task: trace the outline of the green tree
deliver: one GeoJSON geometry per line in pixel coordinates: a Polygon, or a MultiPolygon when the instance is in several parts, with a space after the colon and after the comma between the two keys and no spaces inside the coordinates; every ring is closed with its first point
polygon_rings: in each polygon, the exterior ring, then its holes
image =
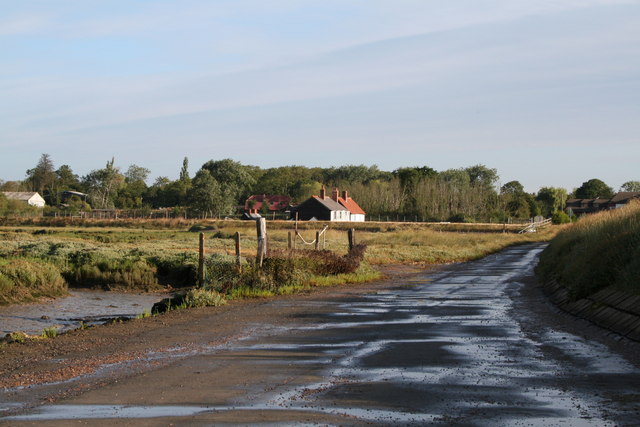
{"type": "Polygon", "coordinates": [[[148,188],[146,184],[146,181],[150,173],[149,169],[134,164],[129,166],[124,175],[124,184],[118,193],[116,205],[120,208],[129,209],[134,208],[138,209],[143,207],[143,198],[148,188]]]}
{"type": "Polygon", "coordinates": [[[567,192],[564,188],[547,187],[543,187],[537,192],[536,199],[539,203],[541,210],[541,214],[548,217],[554,213],[554,212],[563,210],[566,204],[567,196],[567,192]]]}
{"type": "Polygon", "coordinates": [[[112,158],[103,169],[93,170],[83,178],[83,184],[87,189],[92,207],[96,209],[102,209],[113,208],[115,205],[114,201],[117,195],[118,190],[124,185],[124,177],[120,172],[119,168],[114,166],[114,159],[112,158]]]}
{"type": "Polygon", "coordinates": [[[621,185],[620,191],[625,192],[640,192],[640,181],[628,181],[621,185]]]}
{"type": "Polygon", "coordinates": [[[526,193],[522,184],[518,181],[513,180],[505,184],[501,188],[501,194],[505,207],[508,216],[519,218],[528,218],[535,214],[538,210],[533,197],[526,193]]]}
{"type": "Polygon", "coordinates": [[[31,190],[37,192],[42,195],[49,204],[53,201],[51,200],[52,190],[55,185],[56,177],[54,165],[49,154],[42,154],[35,168],[27,170],[27,178],[26,180],[31,190]]]}
{"type": "Polygon", "coordinates": [[[243,203],[249,194],[256,181],[254,176],[255,172],[254,168],[245,166],[230,159],[225,159],[217,161],[208,161],[202,167],[202,169],[208,170],[213,178],[217,181],[220,186],[222,196],[224,200],[222,205],[227,206],[234,206],[239,203],[243,203]]]}
{"type": "Polygon", "coordinates": [[[492,168],[489,168],[482,164],[478,164],[464,169],[467,173],[469,175],[470,183],[473,187],[478,188],[482,188],[486,190],[493,189],[494,186],[499,179],[499,176],[496,169],[492,168]]]}
{"type": "Polygon", "coordinates": [[[582,184],[575,192],[576,198],[581,199],[609,198],[613,197],[614,193],[613,189],[607,185],[599,179],[594,178],[587,181],[582,184]]]}
{"type": "Polygon", "coordinates": [[[225,214],[228,209],[222,193],[220,184],[211,174],[208,169],[201,169],[196,174],[192,182],[192,186],[188,195],[189,206],[192,211],[203,218],[210,217],[216,215],[225,214]]]}
{"type": "Polygon", "coordinates": [[[59,191],[63,191],[68,190],[84,192],[79,177],[73,171],[70,166],[65,164],[59,167],[56,171],[56,185],[59,191]]]}
{"type": "Polygon", "coordinates": [[[518,181],[510,181],[502,186],[501,189],[501,194],[505,194],[518,195],[523,194],[525,193],[523,185],[518,181]]]}
{"type": "Polygon", "coordinates": [[[183,161],[183,165],[179,176],[179,180],[182,182],[189,183],[190,185],[191,179],[189,176],[188,168],[189,160],[188,162],[188,157],[184,157],[183,161]]]}

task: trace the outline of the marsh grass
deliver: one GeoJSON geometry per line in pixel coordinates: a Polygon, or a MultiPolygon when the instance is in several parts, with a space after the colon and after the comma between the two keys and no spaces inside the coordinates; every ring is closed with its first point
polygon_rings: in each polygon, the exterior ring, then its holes
{"type": "Polygon", "coordinates": [[[640,203],[636,202],[622,208],[590,215],[567,227],[553,239],[547,249],[542,253],[536,272],[543,281],[556,280],[570,289],[572,297],[576,299],[590,295],[607,286],[611,286],[640,295],[640,203]]]}
{"type": "MultiPolygon", "coordinates": [[[[268,221],[270,255],[265,262],[264,272],[259,272],[251,266],[256,252],[256,225],[251,221],[136,220],[116,221],[111,220],[74,222],[68,218],[35,218],[22,221],[18,226],[0,226],[0,304],[34,300],[41,296],[58,296],[64,294],[67,286],[118,289],[152,290],[161,286],[190,287],[196,283],[198,232],[204,232],[207,255],[207,278],[213,290],[234,296],[291,293],[309,286],[319,286],[350,278],[355,274],[360,281],[373,275],[348,265],[348,245],[346,229],[356,228],[356,241],[367,246],[363,265],[395,263],[442,263],[475,259],[513,244],[550,239],[557,228],[524,235],[496,232],[498,225],[487,225],[488,233],[441,231],[449,226],[467,230],[466,225],[437,225],[402,223],[333,223],[322,239],[321,249],[326,244],[327,251],[312,251],[298,239],[296,252],[287,252],[287,235],[294,223],[283,221],[268,221]],[[241,234],[243,274],[238,276],[235,264],[233,233],[237,231],[241,234]],[[26,280],[19,270],[31,272],[26,280]],[[10,266],[17,263],[25,267],[20,269],[10,266]]],[[[308,240],[313,240],[316,232],[325,225],[318,223],[299,223],[299,232],[308,240]]]]}
{"type": "Polygon", "coordinates": [[[41,297],[55,297],[65,295],[67,292],[66,284],[58,269],[52,264],[42,260],[30,258],[23,258],[9,257],[0,260],[0,304],[4,304],[33,301],[41,297]]]}

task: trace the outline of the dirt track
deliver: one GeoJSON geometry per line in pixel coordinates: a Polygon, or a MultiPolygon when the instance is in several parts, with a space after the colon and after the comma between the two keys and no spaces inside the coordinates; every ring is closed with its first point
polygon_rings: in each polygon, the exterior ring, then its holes
{"type": "Polygon", "coordinates": [[[554,309],[545,301],[530,272],[541,245],[528,245],[510,249],[480,261],[427,271],[389,270],[391,278],[380,283],[320,290],[312,294],[271,300],[236,302],[226,307],[173,312],[162,316],[82,331],[28,346],[13,345],[0,351],[0,425],[68,425],[71,419],[93,425],[149,425],[230,423],[395,424],[492,425],[634,425],[640,414],[640,372],[637,359],[639,344],[622,341],[554,309]],[[582,338],[585,331],[593,340],[582,338]]]}

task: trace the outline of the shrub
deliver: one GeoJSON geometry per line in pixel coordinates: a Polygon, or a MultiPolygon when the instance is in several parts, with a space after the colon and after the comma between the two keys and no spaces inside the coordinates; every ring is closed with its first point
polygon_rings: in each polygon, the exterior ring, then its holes
{"type": "Polygon", "coordinates": [[[552,220],[553,224],[566,224],[571,222],[571,217],[570,219],[569,215],[562,211],[555,211],[552,215],[552,220]]]}
{"type": "Polygon", "coordinates": [[[222,295],[216,291],[198,288],[190,290],[184,297],[184,302],[187,307],[221,306],[226,304],[226,301],[222,295]]]}
{"type": "Polygon", "coordinates": [[[65,295],[67,291],[67,286],[58,269],[53,265],[45,261],[31,259],[13,258],[0,259],[0,304],[5,304],[24,301],[31,301],[41,297],[53,297],[65,295]]]}

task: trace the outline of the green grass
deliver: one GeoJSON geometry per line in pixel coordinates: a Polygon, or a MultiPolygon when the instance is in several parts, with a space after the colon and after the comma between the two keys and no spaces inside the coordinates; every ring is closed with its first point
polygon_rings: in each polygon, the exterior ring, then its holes
{"type": "MultiPolygon", "coordinates": [[[[313,248],[297,240],[298,255],[291,257],[281,256],[287,247],[288,234],[294,223],[283,221],[269,221],[267,226],[270,257],[264,262],[268,275],[251,268],[256,248],[255,224],[251,221],[220,220],[194,221],[177,220],[73,221],[67,218],[33,218],[7,225],[0,227],[0,304],[34,300],[42,296],[57,296],[65,294],[67,286],[130,290],[154,290],[162,286],[189,287],[196,283],[198,237],[199,231],[204,231],[207,256],[207,279],[212,289],[232,297],[273,295],[297,292],[312,286],[321,286],[339,282],[370,280],[376,276],[374,272],[356,274],[344,271],[344,256],[348,253],[347,229],[356,228],[356,242],[368,245],[363,265],[398,263],[443,263],[476,259],[514,244],[550,239],[558,228],[552,227],[540,233],[518,234],[497,232],[504,228],[500,225],[486,225],[387,223],[332,223],[320,242],[336,256],[320,262],[318,253],[299,250],[313,248]],[[237,231],[241,234],[243,275],[236,274],[233,234],[237,231]],[[6,264],[20,263],[31,273],[28,277],[6,264]],[[486,230],[481,232],[467,230],[486,230]]],[[[307,241],[313,240],[322,223],[299,223],[299,232],[307,241]]]]}
{"type": "Polygon", "coordinates": [[[57,328],[55,327],[47,327],[49,328],[44,328],[41,335],[42,338],[53,338],[57,336],[57,328]]]}
{"type": "Polygon", "coordinates": [[[536,270],[539,277],[544,281],[556,280],[570,289],[572,297],[576,299],[587,296],[609,286],[640,295],[640,203],[633,203],[623,208],[590,215],[568,227],[555,238],[541,255],[540,262],[536,270]]]}

